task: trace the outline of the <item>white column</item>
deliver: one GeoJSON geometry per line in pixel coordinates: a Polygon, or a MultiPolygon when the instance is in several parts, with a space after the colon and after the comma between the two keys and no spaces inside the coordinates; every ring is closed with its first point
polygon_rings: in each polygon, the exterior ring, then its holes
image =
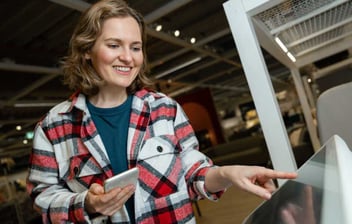
{"type": "Polygon", "coordinates": [[[312,110],[315,110],[316,108],[316,101],[313,94],[312,89],[308,81],[308,77],[307,76],[303,76],[302,78],[302,82],[304,86],[305,92],[310,106],[312,110]]]}
{"type": "Polygon", "coordinates": [[[291,69],[291,71],[295,85],[296,89],[302,109],[306,124],[310,137],[314,150],[315,151],[317,151],[320,147],[321,146],[318,137],[316,126],[313,121],[313,119],[311,109],[308,102],[306,94],[303,87],[301,76],[298,70],[299,69],[291,69]]]}
{"type": "Polygon", "coordinates": [[[278,104],[268,71],[253,26],[253,24],[250,18],[247,14],[241,0],[230,0],[224,4],[225,11],[238,51],[248,83],[256,108],[260,121],[273,165],[276,170],[293,171],[297,169],[296,163],[292,151],[291,146],[278,104]]]}

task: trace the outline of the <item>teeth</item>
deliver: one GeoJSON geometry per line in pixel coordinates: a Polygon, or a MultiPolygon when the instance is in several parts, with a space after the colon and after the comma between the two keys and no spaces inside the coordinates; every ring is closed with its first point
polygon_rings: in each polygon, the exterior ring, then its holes
{"type": "Polygon", "coordinates": [[[131,70],[131,68],[129,67],[115,66],[114,67],[115,69],[121,71],[126,72],[131,70]]]}

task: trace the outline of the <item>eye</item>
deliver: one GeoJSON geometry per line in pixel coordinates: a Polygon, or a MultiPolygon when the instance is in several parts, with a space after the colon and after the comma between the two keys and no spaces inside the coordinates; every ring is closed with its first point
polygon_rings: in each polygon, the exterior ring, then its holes
{"type": "Polygon", "coordinates": [[[131,48],[133,50],[131,51],[138,52],[142,50],[142,47],[136,46],[135,46],[131,48]]]}
{"type": "Polygon", "coordinates": [[[110,48],[114,49],[119,47],[121,45],[115,44],[108,44],[107,46],[110,48]]]}

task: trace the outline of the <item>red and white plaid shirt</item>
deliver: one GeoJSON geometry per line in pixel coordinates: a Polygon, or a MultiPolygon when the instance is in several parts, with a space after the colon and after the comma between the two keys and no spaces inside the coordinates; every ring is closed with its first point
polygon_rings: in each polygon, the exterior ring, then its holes
{"type": "MultiPolygon", "coordinates": [[[[191,200],[205,198],[216,201],[221,192],[213,195],[204,188],[205,173],[213,166],[211,161],[198,150],[198,143],[193,130],[187,118],[179,104],[162,94],[149,91],[144,89],[134,94],[128,136],[127,151],[129,167],[137,166],[141,171],[135,193],[135,218],[137,223],[195,223],[195,219],[192,211],[191,200]]],[[[102,184],[104,180],[112,176],[112,168],[102,141],[93,122],[86,105],[84,95],[77,93],[68,100],[52,108],[49,112],[37,125],[30,162],[30,167],[27,185],[27,189],[36,204],[41,210],[44,223],[104,223],[109,217],[104,216],[89,217],[84,208],[84,200],[89,186],[93,183],[102,184]]],[[[110,217],[111,223],[128,223],[129,219],[125,208],[110,217]]]]}

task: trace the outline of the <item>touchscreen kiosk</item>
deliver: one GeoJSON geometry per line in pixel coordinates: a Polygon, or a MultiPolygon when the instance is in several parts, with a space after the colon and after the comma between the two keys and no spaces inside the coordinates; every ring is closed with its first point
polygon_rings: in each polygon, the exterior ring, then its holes
{"type": "Polygon", "coordinates": [[[339,136],[335,135],[328,140],[316,153],[297,170],[299,177],[293,180],[288,180],[273,194],[271,199],[264,202],[260,205],[244,220],[243,224],[281,224],[288,223],[311,224],[351,223],[352,223],[352,212],[347,210],[352,207],[352,179],[350,174],[352,170],[352,153],[345,143],[339,136]]]}

